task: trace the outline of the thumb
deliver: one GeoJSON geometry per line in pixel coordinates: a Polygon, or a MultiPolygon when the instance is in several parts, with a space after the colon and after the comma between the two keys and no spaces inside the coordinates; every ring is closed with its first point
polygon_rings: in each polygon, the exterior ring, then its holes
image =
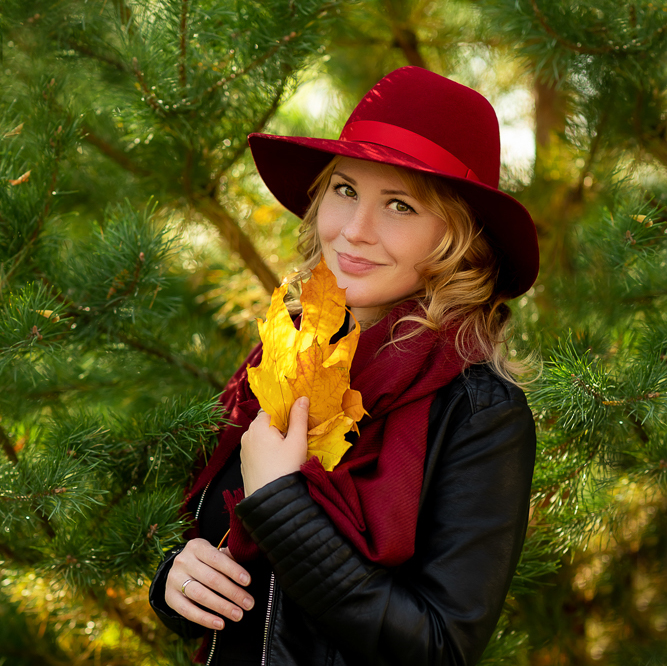
{"type": "Polygon", "coordinates": [[[308,427],[308,419],[309,399],[305,396],[298,399],[291,408],[289,420],[289,432],[294,436],[305,439],[307,437],[308,427]]]}

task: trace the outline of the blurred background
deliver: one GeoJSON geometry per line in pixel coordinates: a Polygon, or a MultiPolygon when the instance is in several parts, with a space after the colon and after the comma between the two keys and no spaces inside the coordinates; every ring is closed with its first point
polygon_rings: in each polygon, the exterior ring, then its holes
{"type": "Polygon", "coordinates": [[[503,146],[501,186],[528,207],[537,223],[542,257],[541,275],[532,290],[512,303],[515,325],[509,349],[519,357],[535,350],[543,362],[541,376],[526,389],[540,432],[527,544],[502,617],[482,663],[524,665],[667,665],[667,211],[667,6],[651,2],[535,0],[246,0],[2,0],[0,16],[0,666],[186,664],[195,647],[167,634],[147,606],[147,586],[163,551],[179,541],[185,527],[177,511],[194,464],[212,450],[220,420],[215,399],[257,339],[255,319],[265,313],[272,290],[297,265],[298,220],[274,202],[256,175],[245,137],[254,131],[335,138],[360,97],[390,70],[407,64],[428,68],[478,90],[492,102],[499,116],[503,146]]]}

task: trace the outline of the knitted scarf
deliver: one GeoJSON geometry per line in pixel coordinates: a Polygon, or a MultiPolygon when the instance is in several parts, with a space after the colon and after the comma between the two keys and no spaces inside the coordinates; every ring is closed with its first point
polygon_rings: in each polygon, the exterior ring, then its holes
{"type": "MultiPolygon", "coordinates": [[[[313,500],[321,505],[341,533],[368,559],[385,566],[395,566],[409,559],[414,552],[419,499],[422,488],[430,407],[437,391],[464,370],[468,364],[454,351],[455,328],[440,332],[424,331],[405,341],[387,345],[393,324],[415,308],[414,301],[396,307],[382,320],[361,334],[351,369],[351,387],[361,392],[364,406],[369,413],[359,424],[360,434],[334,470],[326,472],[316,456],[300,467],[313,500]]],[[[259,404],[248,386],[247,367],[260,364],[262,351],[260,344],[252,351],[243,367],[232,377],[221,399],[231,425],[221,432],[218,445],[208,464],[191,489],[189,497],[193,497],[209,483],[223,466],[258,412],[259,404]]],[[[234,514],[233,508],[243,497],[243,489],[225,492],[225,501],[230,512],[231,525],[228,545],[236,561],[246,561],[258,555],[259,551],[234,514]]],[[[403,323],[398,330],[399,336],[409,331],[416,323],[403,323]]]]}

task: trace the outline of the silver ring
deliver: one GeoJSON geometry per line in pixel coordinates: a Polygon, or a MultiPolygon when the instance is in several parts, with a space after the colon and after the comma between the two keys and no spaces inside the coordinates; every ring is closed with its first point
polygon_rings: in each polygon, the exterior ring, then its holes
{"type": "Polygon", "coordinates": [[[190,578],[186,580],[185,580],[183,584],[182,583],[181,591],[184,596],[189,599],[191,598],[187,595],[186,591],[186,587],[189,583],[194,581],[194,579],[190,578]]]}

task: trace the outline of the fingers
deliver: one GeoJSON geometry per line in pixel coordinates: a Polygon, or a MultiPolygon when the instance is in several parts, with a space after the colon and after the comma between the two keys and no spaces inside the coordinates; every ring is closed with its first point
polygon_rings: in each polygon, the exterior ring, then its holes
{"type": "Polygon", "coordinates": [[[299,398],[294,404],[291,409],[289,419],[289,424],[288,435],[299,439],[300,441],[307,438],[308,426],[308,421],[309,399],[305,396],[299,398]]]}
{"type": "Polygon", "coordinates": [[[187,619],[212,629],[220,629],[224,627],[224,621],[212,612],[234,621],[242,619],[244,610],[250,610],[254,605],[254,600],[243,587],[251,581],[246,570],[233,560],[226,549],[219,551],[203,539],[195,539],[188,543],[185,549],[177,555],[167,578],[165,600],[170,607],[187,619]],[[185,587],[185,594],[182,590],[183,584],[189,579],[185,587]]]}
{"type": "MultiPolygon", "coordinates": [[[[228,547],[224,546],[226,547],[220,548],[218,550],[226,555],[232,560],[235,562],[235,559],[231,553],[231,552],[228,547]]],[[[246,583],[241,583],[244,584],[248,584],[246,583]]],[[[241,578],[241,577],[242,576],[238,577],[241,578]]]]}
{"type": "Polygon", "coordinates": [[[283,435],[277,428],[270,426],[270,416],[260,411],[241,438],[241,451],[240,456],[245,495],[247,498],[260,488],[280,477],[297,471],[307,458],[308,407],[309,403],[308,398],[301,397],[295,402],[290,411],[290,420],[287,434],[283,435]]]}

